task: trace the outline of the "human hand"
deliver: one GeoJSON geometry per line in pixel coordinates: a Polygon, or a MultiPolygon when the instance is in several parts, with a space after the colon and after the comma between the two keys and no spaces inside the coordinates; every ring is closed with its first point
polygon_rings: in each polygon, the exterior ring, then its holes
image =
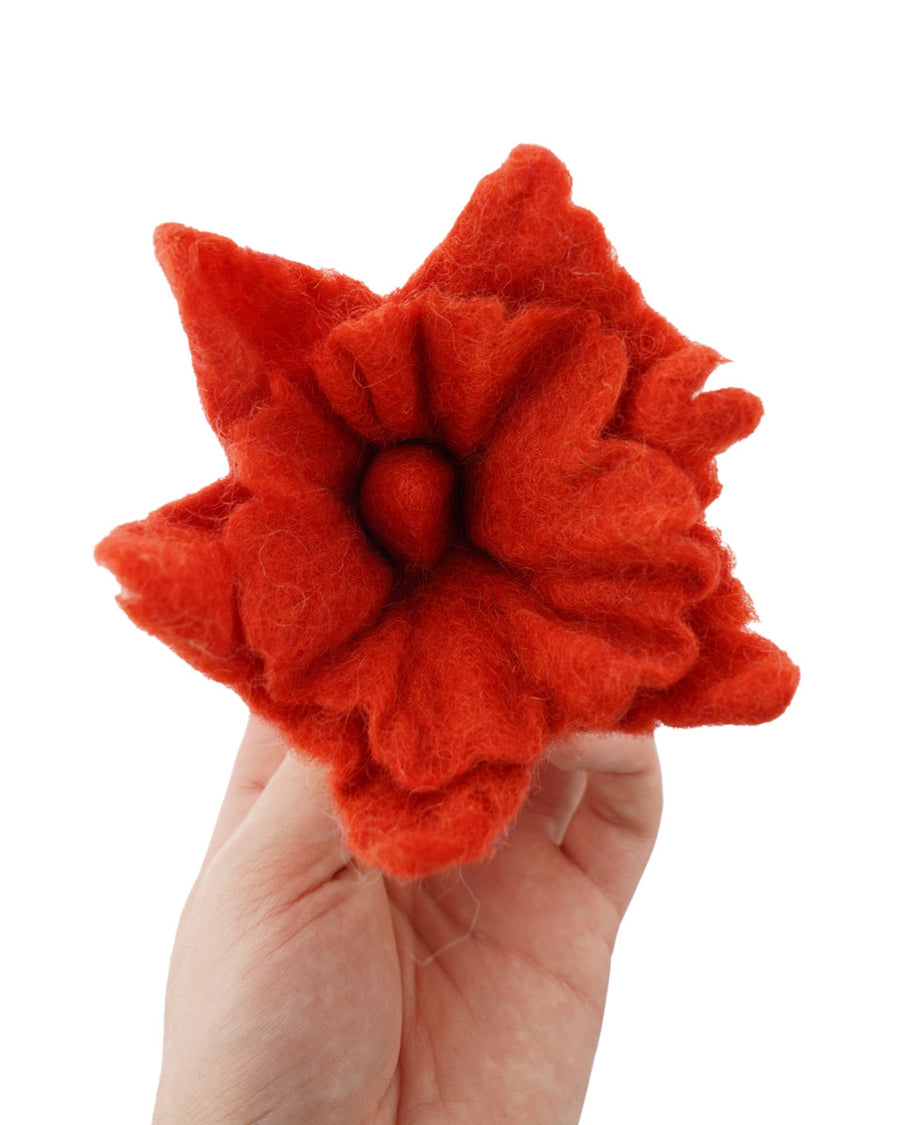
{"type": "Polygon", "coordinates": [[[167,994],[163,1067],[153,1125],[380,1125],[384,1123],[561,1125],[578,1122],[600,1030],[613,942],[655,841],[661,810],[661,780],[653,738],[582,735],[554,747],[516,824],[490,860],[409,884],[361,869],[346,855],[322,766],[288,752],[276,734],[251,718],[199,878],[186,904],[175,942],[167,994]]]}

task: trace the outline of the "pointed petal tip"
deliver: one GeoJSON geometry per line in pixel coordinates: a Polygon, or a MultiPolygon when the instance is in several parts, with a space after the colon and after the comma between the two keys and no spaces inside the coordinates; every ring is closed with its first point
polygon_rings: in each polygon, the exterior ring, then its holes
{"type": "Polygon", "coordinates": [[[174,222],[167,222],[157,226],[153,233],[153,245],[156,256],[165,269],[165,261],[178,253],[180,247],[195,240],[199,232],[180,223],[174,222]]]}
{"type": "Polygon", "coordinates": [[[153,233],[154,247],[160,246],[184,233],[198,233],[191,228],[181,223],[171,221],[158,224],[153,233]]]}
{"type": "Polygon", "coordinates": [[[174,288],[177,278],[183,274],[192,250],[196,245],[199,232],[179,223],[170,222],[161,224],[154,229],[153,240],[154,252],[157,260],[170,284],[174,288]]]}
{"type": "Polygon", "coordinates": [[[543,146],[531,144],[520,144],[513,148],[504,163],[494,175],[512,176],[521,181],[526,190],[539,182],[545,188],[552,188],[553,194],[570,201],[572,188],[572,177],[565,164],[551,151],[543,146]]]}
{"type": "Polygon", "coordinates": [[[532,165],[539,165],[568,175],[568,171],[562,161],[548,148],[542,145],[527,143],[522,143],[517,145],[511,150],[507,159],[507,163],[526,163],[532,165]]]}
{"type": "Polygon", "coordinates": [[[786,654],[771,642],[751,633],[748,638],[753,644],[742,647],[742,657],[747,663],[736,672],[712,685],[698,697],[695,713],[688,725],[757,725],[770,722],[779,717],[792,702],[800,681],[800,669],[786,654]]]}
{"type": "Polygon", "coordinates": [[[213,233],[203,231],[175,222],[167,222],[156,227],[153,237],[154,251],[157,259],[171,285],[175,285],[176,281],[199,264],[204,248],[226,253],[238,249],[237,244],[230,239],[213,233]]]}
{"type": "Polygon", "coordinates": [[[787,655],[773,645],[771,654],[753,669],[721,685],[719,692],[715,691],[710,694],[710,705],[720,705],[725,711],[731,710],[734,714],[725,721],[730,723],[739,722],[746,725],[757,725],[770,722],[781,716],[793,700],[800,682],[800,669],[787,655]]]}
{"type": "Polygon", "coordinates": [[[106,535],[94,548],[93,557],[96,564],[110,571],[116,579],[121,581],[117,572],[116,563],[118,555],[118,546],[123,531],[136,525],[136,521],[131,524],[121,525],[106,535]]]}

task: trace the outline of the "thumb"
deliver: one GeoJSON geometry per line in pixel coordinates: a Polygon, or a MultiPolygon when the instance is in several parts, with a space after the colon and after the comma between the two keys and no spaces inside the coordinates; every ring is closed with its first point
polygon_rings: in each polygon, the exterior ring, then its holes
{"type": "Polygon", "coordinates": [[[343,833],[331,796],[327,767],[290,749],[246,816],[220,853],[222,861],[235,866],[238,876],[274,906],[291,903],[335,878],[351,866],[351,855],[343,848],[343,833]]]}

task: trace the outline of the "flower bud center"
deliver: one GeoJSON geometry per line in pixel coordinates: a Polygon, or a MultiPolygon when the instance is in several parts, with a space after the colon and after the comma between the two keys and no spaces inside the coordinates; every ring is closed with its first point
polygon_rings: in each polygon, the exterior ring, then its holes
{"type": "Polygon", "coordinates": [[[455,467],[446,454],[434,446],[418,442],[408,442],[379,452],[372,461],[362,483],[360,505],[363,522],[374,539],[401,565],[424,571],[436,564],[446,551],[454,532],[455,467]]]}

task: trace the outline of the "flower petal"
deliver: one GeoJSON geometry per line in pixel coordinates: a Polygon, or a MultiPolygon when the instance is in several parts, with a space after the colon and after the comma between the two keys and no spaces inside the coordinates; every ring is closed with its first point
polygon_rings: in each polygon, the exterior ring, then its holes
{"type": "Polygon", "coordinates": [[[369,760],[366,733],[359,715],[338,715],[309,704],[293,705],[278,703],[261,688],[255,697],[249,697],[247,701],[254,713],[277,729],[290,747],[296,752],[313,758],[329,767],[332,784],[338,784],[359,774],[369,760]]]}
{"type": "Polygon", "coordinates": [[[405,790],[434,789],[447,785],[481,762],[534,763],[543,748],[543,704],[526,691],[509,642],[500,603],[512,583],[487,561],[460,553],[448,556],[419,591],[394,609],[347,659],[338,677],[331,677],[328,697],[320,685],[314,695],[318,705],[355,706],[366,716],[371,756],[405,790]]]}
{"type": "Polygon", "coordinates": [[[271,375],[271,396],[268,402],[234,425],[231,437],[231,459],[235,472],[246,485],[262,495],[279,494],[290,496],[296,489],[307,490],[312,485],[321,486],[345,498],[355,489],[365,461],[365,445],[338,417],[312,400],[301,387],[280,375],[271,375]]]}
{"type": "Polygon", "coordinates": [[[154,525],[158,519],[164,525],[184,525],[214,536],[220,535],[234,511],[252,497],[252,493],[242,482],[229,475],[190,495],[162,506],[147,518],[154,525]]]}
{"type": "Polygon", "coordinates": [[[470,455],[490,434],[510,397],[530,388],[539,379],[549,378],[559,365],[559,357],[569,350],[571,333],[585,320],[580,310],[566,309],[547,304],[533,305],[510,317],[508,307],[496,299],[461,301],[449,299],[433,291],[422,302],[422,330],[427,358],[427,375],[430,405],[445,443],[461,459],[470,455]]]}
{"type": "Polygon", "coordinates": [[[335,801],[346,829],[348,847],[363,861],[399,877],[410,879],[427,876],[450,866],[473,863],[488,855],[525,800],[532,781],[532,766],[507,763],[482,762],[439,790],[412,793],[396,783],[389,772],[372,764],[351,780],[332,779],[335,801]]]}
{"type": "Polygon", "coordinates": [[[522,606],[509,613],[516,640],[514,647],[525,678],[546,704],[551,739],[579,730],[614,730],[640,689],[669,687],[688,671],[696,659],[700,647],[691,629],[678,619],[650,622],[612,616],[592,627],[563,621],[532,606],[522,606]]]}
{"type": "Polygon", "coordinates": [[[492,444],[491,457],[502,461],[509,469],[535,479],[535,472],[551,480],[581,474],[593,467],[604,429],[616,408],[627,375],[627,358],[621,338],[606,332],[597,316],[589,315],[580,320],[577,333],[561,347],[561,341],[554,341],[556,358],[549,374],[528,393],[522,394],[503,420],[492,444]]]}
{"type": "Polygon", "coordinates": [[[581,571],[549,568],[529,576],[530,585],[540,599],[547,602],[564,618],[592,625],[611,615],[670,622],[681,619],[686,608],[708,597],[717,585],[726,551],[715,531],[699,523],[686,534],[674,534],[655,543],[652,557],[620,558],[613,561],[598,561],[592,568],[581,571]]]}
{"type": "Polygon", "coordinates": [[[709,375],[724,359],[711,349],[700,345],[692,344],[653,364],[636,383],[624,413],[622,433],[644,441],[667,452],[693,478],[705,507],[718,495],[719,489],[711,459],[731,445],[753,433],[762,415],[762,405],[758,397],[735,387],[698,394],[709,375]]]}
{"type": "Polygon", "coordinates": [[[244,644],[237,606],[231,561],[223,545],[222,533],[229,517],[247,500],[247,492],[229,477],[196,493],[159,509],[144,520],[122,525],[105,538],[95,549],[96,560],[113,572],[123,587],[117,601],[138,626],[162,640],[191,665],[215,679],[241,691],[258,670],[257,663],[244,644]]]}
{"type": "Polygon", "coordinates": [[[652,563],[658,543],[689,530],[702,512],[691,482],[665,455],[639,443],[620,440],[600,441],[583,471],[566,476],[554,472],[553,456],[544,461],[542,448],[533,450],[533,472],[528,472],[521,460],[528,447],[523,444],[508,461],[503,455],[518,442],[515,435],[498,439],[481,465],[472,471],[466,494],[467,527],[473,542],[507,565],[533,570],[592,569],[601,561],[652,563]]]}
{"type": "Polygon", "coordinates": [[[417,302],[388,302],[359,318],[338,325],[315,353],[313,364],[319,385],[336,413],[364,439],[378,445],[430,435],[431,428],[422,371],[424,360],[419,332],[419,311],[417,302]]]}
{"type": "MultiPolygon", "coordinates": [[[[667,456],[642,442],[602,438],[604,428],[616,409],[626,379],[627,361],[621,340],[605,332],[598,318],[591,316],[552,378],[524,397],[502,419],[487,452],[469,467],[465,494],[467,526],[473,542],[507,564],[542,570],[560,564],[594,564],[619,548],[629,546],[631,556],[652,555],[652,544],[663,536],[687,530],[701,512],[690,480],[667,456]]],[[[628,557],[620,551],[612,556],[618,560],[628,557]]]]}
{"type": "Polygon", "coordinates": [[[176,297],[190,346],[204,409],[219,438],[226,446],[232,426],[268,397],[270,373],[277,372],[304,383],[312,380],[305,358],[310,349],[337,323],[371,308],[378,300],[363,284],[334,272],[324,272],[271,255],[240,248],[230,239],[170,223],[158,227],[154,237],[157,256],[176,297]]]}
{"type": "Polygon", "coordinates": [[[622,729],[637,732],[647,731],[660,722],[675,727],[733,724],[753,725],[771,721],[781,715],[793,698],[800,679],[800,671],[786,654],[771,642],[755,633],[735,630],[708,638],[701,657],[688,675],[667,692],[640,697],[621,723],[622,729]]]}
{"type": "MultiPolygon", "coordinates": [[[[359,715],[367,732],[373,718],[376,723],[395,705],[400,669],[411,641],[412,631],[412,617],[403,601],[386,607],[379,619],[342,647],[323,654],[309,672],[307,696],[317,708],[340,717],[340,722],[346,722],[348,716],[359,715]]],[[[366,733],[365,758],[369,758],[368,737],[366,733]]]]}
{"type": "Polygon", "coordinates": [[[630,359],[639,372],[652,359],[684,345],[684,338],[645,302],[638,285],[618,263],[602,227],[592,213],[571,203],[571,177],[565,167],[549,150],[531,144],[515,147],[502,167],[483,179],[447,237],[399,292],[401,298],[423,293],[431,286],[457,298],[498,297],[516,307],[531,301],[546,301],[592,309],[626,339],[630,359]]]}
{"type": "Polygon", "coordinates": [[[676,727],[729,724],[757,724],[770,721],[782,713],[791,701],[799,682],[799,670],[782,650],[766,639],[750,631],[746,625],[755,618],[752,602],[741,584],[731,572],[732,558],[728,557],[717,587],[712,595],[693,607],[686,620],[698,637],[701,647],[697,662],[688,674],[668,691],[649,694],[639,699],[623,721],[624,729],[647,730],[659,722],[676,727]]]}
{"type": "Polygon", "coordinates": [[[388,563],[372,549],[364,533],[330,492],[311,486],[288,497],[249,500],[230,520],[224,537],[239,581],[241,612],[248,643],[264,662],[267,690],[278,703],[308,702],[303,677],[313,660],[350,639],[377,617],[394,583],[394,574],[388,563]]]}
{"type": "Polygon", "coordinates": [[[511,317],[507,305],[496,299],[459,301],[431,291],[420,300],[386,303],[370,313],[337,326],[311,358],[319,386],[335,412],[365,440],[379,446],[414,439],[441,439],[458,457],[467,457],[488,434],[511,391],[521,385],[527,387],[555,370],[561,353],[568,350],[573,329],[585,320],[582,311],[545,304],[532,306],[511,317]]]}
{"type": "Polygon", "coordinates": [[[694,673],[685,679],[662,712],[670,726],[688,726],[722,724],[757,724],[770,721],[779,716],[789,704],[799,683],[799,670],[784,652],[770,641],[754,633],[735,631],[708,638],[704,648],[704,659],[698,664],[694,673]]]}

